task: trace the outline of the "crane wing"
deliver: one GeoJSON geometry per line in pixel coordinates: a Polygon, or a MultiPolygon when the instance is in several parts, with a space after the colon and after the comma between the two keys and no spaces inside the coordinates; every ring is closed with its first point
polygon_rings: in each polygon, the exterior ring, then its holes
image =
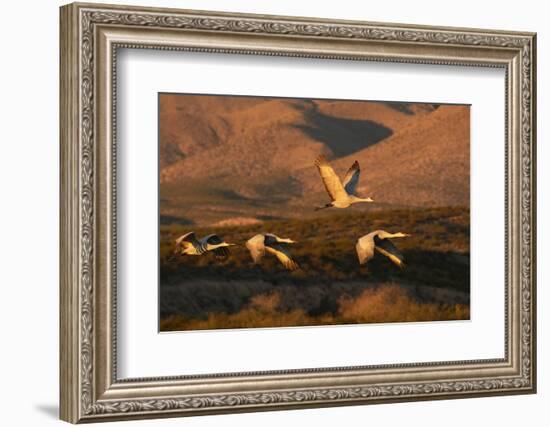
{"type": "Polygon", "coordinates": [[[405,264],[404,261],[404,257],[401,253],[389,239],[382,239],[375,237],[376,250],[382,254],[388,257],[393,263],[402,268],[404,268],[405,264]]]}
{"type": "Polygon", "coordinates": [[[273,234],[267,233],[265,234],[264,235],[264,245],[266,245],[266,246],[275,244],[280,243],[280,238],[273,234]]]}
{"type": "Polygon", "coordinates": [[[359,162],[355,161],[346,174],[343,181],[343,185],[346,192],[350,195],[355,195],[357,185],[359,180],[360,174],[360,169],[359,162]]]}
{"type": "Polygon", "coordinates": [[[336,200],[346,198],[348,195],[342,184],[340,180],[324,156],[320,156],[316,159],[315,164],[318,169],[324,185],[327,192],[333,201],[336,200]]]}
{"type": "Polygon", "coordinates": [[[223,242],[218,235],[214,234],[211,234],[206,236],[202,239],[206,244],[213,245],[217,245],[223,243],[223,242]]]}
{"type": "Polygon", "coordinates": [[[212,248],[211,246],[220,244],[224,243],[222,239],[217,235],[215,234],[206,235],[202,240],[206,245],[207,250],[212,250],[216,258],[221,259],[227,259],[230,253],[228,248],[226,247],[212,248]]]}
{"type": "Polygon", "coordinates": [[[176,247],[182,246],[186,246],[190,245],[195,246],[199,244],[199,243],[194,232],[189,232],[177,238],[175,242],[176,243],[176,247]]]}
{"type": "Polygon", "coordinates": [[[356,251],[358,256],[359,262],[362,265],[366,263],[374,257],[374,251],[375,246],[372,234],[368,234],[357,241],[356,247],[356,251]]]}
{"type": "Polygon", "coordinates": [[[226,247],[221,247],[213,250],[213,252],[214,254],[217,259],[224,260],[228,258],[230,253],[228,248],[226,247]]]}
{"type": "Polygon", "coordinates": [[[265,247],[265,250],[275,255],[285,268],[292,271],[299,269],[298,263],[292,259],[288,251],[283,245],[279,244],[274,244],[265,247]]]}
{"type": "Polygon", "coordinates": [[[259,263],[265,254],[264,235],[258,234],[250,239],[246,242],[246,246],[250,253],[254,262],[259,263]]]}

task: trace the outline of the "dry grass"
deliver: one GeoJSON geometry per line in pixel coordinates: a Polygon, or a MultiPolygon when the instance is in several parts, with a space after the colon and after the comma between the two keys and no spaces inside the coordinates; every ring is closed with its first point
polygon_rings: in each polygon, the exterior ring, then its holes
{"type": "Polygon", "coordinates": [[[278,327],[283,326],[317,324],[313,323],[316,319],[306,315],[304,311],[300,309],[296,309],[288,312],[280,312],[278,309],[280,302],[280,295],[276,293],[265,294],[257,295],[251,298],[250,304],[238,312],[233,314],[217,313],[209,313],[205,320],[197,319],[192,319],[179,315],[173,315],[161,320],[161,330],[164,331],[239,328],[278,327]]]}
{"type": "Polygon", "coordinates": [[[469,306],[464,304],[443,304],[418,302],[400,286],[391,284],[374,289],[366,289],[356,298],[344,296],[339,300],[339,315],[342,323],[370,323],[393,322],[432,321],[449,320],[468,320],[470,316],[469,306]]]}
{"type": "Polygon", "coordinates": [[[281,295],[277,292],[257,295],[251,298],[249,304],[240,311],[234,314],[218,313],[209,313],[206,319],[194,319],[179,315],[172,315],[161,320],[161,331],[168,331],[270,327],[370,323],[407,322],[418,321],[465,320],[470,318],[469,306],[464,304],[455,304],[451,305],[419,302],[404,288],[395,284],[389,284],[373,289],[367,289],[355,298],[346,295],[339,298],[337,314],[327,313],[316,316],[309,315],[302,309],[295,309],[287,311],[281,310],[281,295]]]}
{"type": "Polygon", "coordinates": [[[255,327],[458,319],[468,318],[470,278],[469,245],[469,209],[460,207],[396,210],[323,216],[318,218],[301,220],[270,221],[265,224],[215,228],[193,228],[173,225],[161,227],[160,292],[161,330],[255,327]],[[175,237],[192,229],[200,236],[215,232],[227,241],[241,244],[258,232],[268,231],[299,241],[290,250],[303,269],[293,272],[285,271],[274,257],[266,257],[260,266],[255,266],[243,245],[232,248],[230,258],[221,263],[212,256],[183,257],[176,262],[169,261],[175,237]],[[403,270],[397,268],[383,256],[378,255],[365,266],[359,266],[355,252],[356,237],[378,228],[412,233],[411,237],[395,242],[406,258],[407,267],[403,270]]]}

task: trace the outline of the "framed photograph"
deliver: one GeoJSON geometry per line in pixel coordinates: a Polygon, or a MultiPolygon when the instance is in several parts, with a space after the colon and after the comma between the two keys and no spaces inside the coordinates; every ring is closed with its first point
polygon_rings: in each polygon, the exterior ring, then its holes
{"type": "Polygon", "coordinates": [[[536,392],[536,330],[535,33],[433,27],[74,3],[61,8],[61,172],[60,395],[61,418],[71,423],[526,393],[536,392]]]}

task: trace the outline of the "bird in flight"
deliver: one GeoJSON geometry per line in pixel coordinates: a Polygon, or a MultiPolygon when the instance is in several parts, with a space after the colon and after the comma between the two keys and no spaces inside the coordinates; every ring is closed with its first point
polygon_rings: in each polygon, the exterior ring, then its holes
{"type": "Polygon", "coordinates": [[[276,256],[277,258],[285,268],[292,271],[298,269],[299,267],[298,263],[292,259],[287,247],[290,244],[297,243],[289,238],[281,238],[273,234],[258,234],[249,239],[246,243],[246,247],[250,251],[253,261],[258,265],[266,252],[270,253],[276,256]]]}
{"type": "Polygon", "coordinates": [[[405,265],[403,256],[390,239],[407,237],[411,235],[400,232],[392,234],[383,230],[376,230],[358,239],[356,246],[357,253],[360,265],[363,265],[373,258],[376,251],[386,256],[395,264],[403,269],[405,265]]]}
{"type": "Polygon", "coordinates": [[[210,234],[198,240],[194,232],[189,232],[177,238],[175,244],[174,256],[181,255],[202,255],[212,251],[218,259],[222,260],[226,259],[229,255],[228,247],[236,244],[224,242],[220,237],[215,234],[210,234]]]}
{"type": "Polygon", "coordinates": [[[346,208],[356,203],[367,202],[373,202],[373,199],[369,197],[363,198],[357,196],[356,190],[360,174],[360,168],[359,163],[355,161],[346,174],[342,183],[324,156],[320,156],[314,161],[317,167],[326,190],[332,201],[324,206],[314,208],[317,210],[333,207],[340,208],[346,208]]]}

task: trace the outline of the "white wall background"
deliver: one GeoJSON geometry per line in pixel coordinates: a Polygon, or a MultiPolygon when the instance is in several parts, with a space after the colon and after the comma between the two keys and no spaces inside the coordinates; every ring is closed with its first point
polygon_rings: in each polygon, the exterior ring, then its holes
{"type": "MultiPolygon", "coordinates": [[[[0,318],[2,345],[0,353],[0,399],[2,406],[0,417],[3,425],[45,426],[62,424],[57,419],[58,385],[58,205],[58,6],[63,4],[56,0],[9,2],[2,5],[2,64],[0,68],[0,186],[2,205],[0,212],[0,318]]],[[[538,110],[539,268],[538,275],[539,327],[539,394],[533,395],[289,411],[130,422],[123,425],[172,425],[203,426],[226,425],[252,426],[307,425],[398,425],[403,422],[413,426],[473,426],[488,423],[499,426],[526,425],[545,425],[550,401],[550,378],[547,367],[550,351],[550,342],[545,326],[549,320],[549,293],[545,287],[550,271],[545,259],[550,253],[550,245],[542,239],[549,232],[550,196],[546,190],[550,174],[544,166],[550,162],[550,153],[543,141],[548,140],[549,128],[539,119],[550,115],[546,75],[550,75],[550,35],[544,3],[534,0],[485,2],[466,0],[458,2],[389,0],[385,2],[280,0],[272,1],[222,0],[132,0],[133,4],[212,10],[410,23],[534,31],[538,31],[538,110]]]]}

